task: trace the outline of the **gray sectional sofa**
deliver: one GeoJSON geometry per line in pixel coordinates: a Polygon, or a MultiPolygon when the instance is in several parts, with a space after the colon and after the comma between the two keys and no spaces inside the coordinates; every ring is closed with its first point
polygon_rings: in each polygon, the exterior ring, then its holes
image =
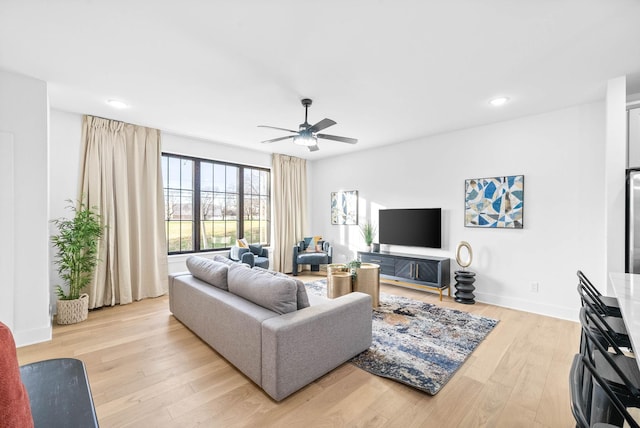
{"type": "Polygon", "coordinates": [[[287,275],[235,263],[227,264],[223,256],[212,260],[192,256],[187,260],[188,272],[169,275],[170,310],[175,317],[247,376],[275,400],[279,401],[332,370],[371,346],[371,297],[362,293],[352,293],[332,300],[307,294],[303,284],[287,275]]]}

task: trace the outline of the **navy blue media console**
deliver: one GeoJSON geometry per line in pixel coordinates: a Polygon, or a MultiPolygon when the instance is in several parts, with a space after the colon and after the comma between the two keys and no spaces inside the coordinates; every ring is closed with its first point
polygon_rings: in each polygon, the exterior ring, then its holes
{"type": "Polygon", "coordinates": [[[450,259],[446,257],[441,257],[384,252],[358,252],[358,259],[364,263],[372,263],[380,265],[380,277],[384,279],[391,280],[391,284],[417,289],[434,289],[439,292],[440,300],[442,300],[442,292],[446,289],[450,297],[450,259]]]}

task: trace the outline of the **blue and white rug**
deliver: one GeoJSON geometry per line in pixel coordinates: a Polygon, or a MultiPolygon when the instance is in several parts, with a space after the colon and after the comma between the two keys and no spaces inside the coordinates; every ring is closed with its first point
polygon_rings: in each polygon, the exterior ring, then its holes
{"type": "MultiPolygon", "coordinates": [[[[373,310],[373,342],[371,347],[349,361],[360,368],[376,375],[389,378],[434,395],[442,388],[475,349],[497,324],[497,320],[385,293],[380,293],[380,307],[373,310]]],[[[326,279],[305,283],[308,292],[326,297],[326,279]]]]}

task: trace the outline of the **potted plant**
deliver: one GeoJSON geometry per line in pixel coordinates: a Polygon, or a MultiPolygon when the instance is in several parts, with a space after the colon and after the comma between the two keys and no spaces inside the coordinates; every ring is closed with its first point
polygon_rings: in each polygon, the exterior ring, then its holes
{"type": "Polygon", "coordinates": [[[77,207],[69,204],[69,208],[74,214],[73,218],[60,218],[52,221],[58,229],[58,234],[51,237],[51,242],[57,251],[54,262],[57,266],[57,270],[65,288],[56,285],[56,292],[58,296],[57,307],[57,324],[72,324],[86,320],[88,312],[88,295],[80,293],[92,280],[97,262],[98,243],[103,234],[104,227],[101,223],[100,216],[80,201],[77,207]]]}
{"type": "Polygon", "coordinates": [[[361,227],[361,233],[364,239],[366,244],[369,248],[369,251],[372,251],[372,246],[374,239],[374,238],[376,231],[375,227],[372,223],[368,222],[365,222],[361,227]]]}
{"type": "Polygon", "coordinates": [[[357,269],[361,267],[361,262],[358,260],[352,260],[346,264],[346,266],[350,273],[352,277],[352,280],[355,280],[357,277],[357,269]]]}

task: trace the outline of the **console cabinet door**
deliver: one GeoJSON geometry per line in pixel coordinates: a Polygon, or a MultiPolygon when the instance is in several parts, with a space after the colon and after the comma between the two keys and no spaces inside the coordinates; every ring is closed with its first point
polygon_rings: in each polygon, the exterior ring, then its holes
{"type": "Polygon", "coordinates": [[[414,262],[414,279],[425,282],[436,284],[438,284],[438,261],[427,261],[418,261],[414,262]]]}
{"type": "Polygon", "coordinates": [[[410,260],[400,259],[395,259],[395,276],[414,280],[414,262],[410,260]]]}

